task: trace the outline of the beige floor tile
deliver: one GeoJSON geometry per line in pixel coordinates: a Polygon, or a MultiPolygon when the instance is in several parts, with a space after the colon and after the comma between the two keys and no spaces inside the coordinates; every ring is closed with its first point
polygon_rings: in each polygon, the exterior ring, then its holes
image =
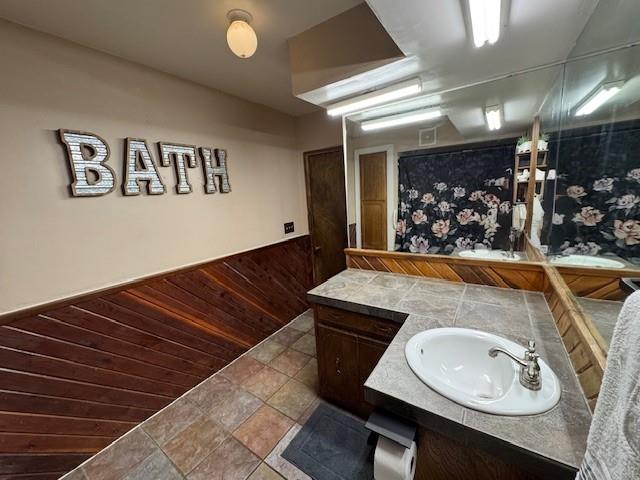
{"type": "Polygon", "coordinates": [[[84,464],[83,469],[87,477],[92,480],[118,480],[131,471],[150,455],[157,451],[157,447],[149,436],[139,427],[119,439],[115,442],[92,458],[88,463],[84,464]]]}
{"type": "Polygon", "coordinates": [[[206,413],[213,419],[224,426],[229,431],[233,431],[264,404],[260,399],[245,391],[239,389],[230,392],[227,396],[222,399],[221,403],[210,410],[206,413]]]}
{"type": "Polygon", "coordinates": [[[305,334],[304,333],[291,327],[285,327],[271,337],[271,339],[280,343],[287,346],[291,345],[301,337],[305,334]]]}
{"type": "Polygon", "coordinates": [[[296,374],[294,378],[304,384],[311,388],[317,393],[319,388],[318,369],[317,360],[313,358],[296,374]]]}
{"type": "Polygon", "coordinates": [[[268,363],[288,348],[286,346],[279,343],[272,339],[268,339],[263,342],[257,346],[247,353],[247,355],[252,357],[261,362],[266,364],[268,363]]]}
{"type": "Polygon", "coordinates": [[[77,467],[77,468],[68,473],[59,479],[62,480],[88,480],[81,467],[77,467]]]}
{"type": "Polygon", "coordinates": [[[282,373],[267,366],[244,382],[242,386],[243,388],[264,401],[270,397],[283,385],[288,381],[289,377],[282,373]]]}
{"type": "Polygon", "coordinates": [[[215,450],[204,460],[187,476],[188,480],[245,480],[256,468],[260,463],[260,459],[233,437],[229,437],[226,441],[215,450]]]}
{"type": "Polygon", "coordinates": [[[311,356],[316,356],[316,340],[313,335],[305,334],[293,344],[291,346],[292,349],[296,350],[311,356]]]}
{"type": "Polygon", "coordinates": [[[314,325],[313,313],[310,309],[308,311],[295,318],[289,325],[291,327],[295,329],[300,331],[305,332],[309,331],[314,325]]]}
{"type": "Polygon", "coordinates": [[[324,401],[320,398],[316,398],[305,410],[302,414],[297,421],[300,425],[304,425],[314,412],[324,401]]]}
{"type": "Polygon", "coordinates": [[[278,474],[265,463],[261,463],[255,471],[251,475],[248,480],[283,480],[283,477],[278,474]]]}
{"type": "Polygon", "coordinates": [[[246,355],[234,361],[219,373],[219,375],[235,383],[239,384],[241,383],[261,370],[264,366],[262,363],[251,357],[246,355]]]}
{"type": "Polygon", "coordinates": [[[295,350],[289,349],[270,362],[269,366],[291,377],[292,377],[309,361],[311,357],[295,350]]]}
{"type": "Polygon", "coordinates": [[[296,420],[301,417],[305,411],[317,397],[315,393],[312,389],[296,380],[292,379],[269,399],[267,403],[280,411],[292,419],[296,420]]]}
{"type": "Polygon", "coordinates": [[[233,433],[234,437],[240,441],[255,454],[262,458],[266,456],[288,431],[292,427],[294,422],[289,418],[271,407],[265,405],[261,408],[245,422],[233,433]]]}
{"type": "Polygon", "coordinates": [[[237,387],[231,382],[222,376],[215,374],[186,394],[183,398],[199,406],[204,410],[210,410],[224,403],[226,399],[237,387]]]}
{"type": "Polygon", "coordinates": [[[180,432],[195,422],[205,418],[198,406],[183,397],[167,407],[143,423],[142,427],[155,441],[158,445],[162,446],[180,432]]]}
{"type": "Polygon", "coordinates": [[[164,452],[179,469],[183,474],[187,474],[207,456],[221,444],[229,434],[221,425],[210,419],[195,423],[177,435],[163,447],[164,452]]]}
{"type": "Polygon", "coordinates": [[[160,450],[156,450],[156,452],[149,456],[124,477],[122,480],[182,480],[183,477],[166,456],[160,450]]]}

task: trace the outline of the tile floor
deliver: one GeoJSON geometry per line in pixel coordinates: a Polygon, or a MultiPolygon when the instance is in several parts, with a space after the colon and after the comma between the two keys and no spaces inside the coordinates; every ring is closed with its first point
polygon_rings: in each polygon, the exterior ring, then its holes
{"type": "Polygon", "coordinates": [[[321,401],[317,396],[317,366],[312,312],[307,311],[231,364],[202,383],[63,478],[67,480],[172,480],[177,479],[206,480],[310,480],[308,476],[280,456],[283,451],[321,401]]]}

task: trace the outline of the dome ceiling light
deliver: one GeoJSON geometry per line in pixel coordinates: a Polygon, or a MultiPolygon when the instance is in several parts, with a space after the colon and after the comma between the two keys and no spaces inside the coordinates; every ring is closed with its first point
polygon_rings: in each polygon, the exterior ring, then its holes
{"type": "Polygon", "coordinates": [[[230,23],[226,34],[228,46],[235,55],[241,58],[250,58],[255,52],[258,44],[256,33],[250,24],[252,20],[252,16],[246,11],[238,9],[234,9],[227,13],[227,17],[230,23]]]}

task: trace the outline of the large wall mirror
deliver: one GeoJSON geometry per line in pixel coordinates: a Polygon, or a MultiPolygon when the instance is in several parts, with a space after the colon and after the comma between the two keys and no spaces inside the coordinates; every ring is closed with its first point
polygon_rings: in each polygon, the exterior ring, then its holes
{"type": "Polygon", "coordinates": [[[585,54],[552,67],[538,69],[479,84],[416,97],[355,113],[344,118],[345,153],[350,247],[509,262],[528,261],[547,261],[585,285],[584,293],[577,287],[576,302],[585,314],[598,342],[606,350],[623,299],[589,289],[588,271],[609,272],[611,278],[640,275],[640,46],[626,46],[600,54],[585,54]]]}
{"type": "MultiPolygon", "coordinates": [[[[548,109],[553,103],[550,94],[564,71],[562,65],[536,70],[472,86],[426,95],[345,116],[345,153],[348,181],[348,206],[351,247],[425,254],[451,255],[471,258],[510,261],[529,260],[524,231],[534,212],[536,224],[543,226],[543,207],[528,213],[529,192],[535,189],[541,204],[546,195],[553,198],[553,190],[545,192],[545,182],[529,183],[530,168],[534,120],[540,116],[543,106],[548,109]]],[[[555,109],[559,111],[561,98],[558,94],[555,109]]]]}
{"type": "MultiPolygon", "coordinates": [[[[544,220],[539,231],[540,246],[551,264],[559,266],[583,294],[576,297],[576,302],[586,315],[595,338],[603,349],[607,349],[624,297],[608,294],[605,288],[589,287],[595,277],[586,272],[590,269],[610,272],[611,277],[640,277],[640,45],[569,60],[554,85],[555,97],[560,92],[561,102],[552,97],[542,108],[541,125],[549,135],[547,161],[556,171],[555,180],[546,186],[554,192],[543,200],[544,220]]],[[[536,234],[532,230],[532,244],[536,234]]]]}
{"type": "Polygon", "coordinates": [[[541,245],[548,253],[550,262],[563,265],[594,266],[614,269],[629,268],[640,268],[640,47],[636,46],[594,56],[568,61],[554,88],[562,92],[561,108],[556,112],[557,103],[544,109],[550,111],[548,159],[557,166],[553,193],[544,203],[545,216],[541,236],[541,245]]]}

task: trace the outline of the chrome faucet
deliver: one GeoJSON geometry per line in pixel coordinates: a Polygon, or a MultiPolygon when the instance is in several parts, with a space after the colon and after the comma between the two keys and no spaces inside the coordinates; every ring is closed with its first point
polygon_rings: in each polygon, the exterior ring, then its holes
{"type": "Polygon", "coordinates": [[[488,350],[489,357],[496,358],[499,353],[503,353],[519,365],[520,365],[520,377],[519,377],[521,385],[528,389],[536,391],[541,389],[541,382],[540,367],[538,362],[539,356],[535,351],[535,341],[529,339],[528,343],[528,347],[524,354],[524,358],[522,360],[512,353],[500,347],[493,347],[488,350]]]}

